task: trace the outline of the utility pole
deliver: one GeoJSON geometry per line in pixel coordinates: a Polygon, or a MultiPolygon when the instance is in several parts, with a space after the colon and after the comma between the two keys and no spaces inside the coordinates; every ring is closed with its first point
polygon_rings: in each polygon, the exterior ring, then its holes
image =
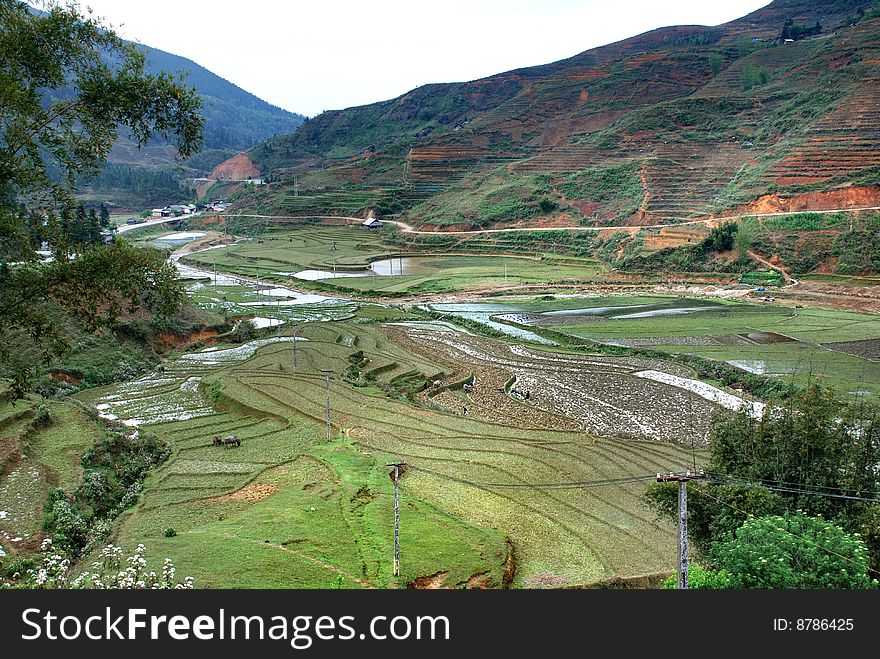
{"type": "Polygon", "coordinates": [[[327,439],[331,440],[331,412],[330,389],[330,383],[331,371],[324,371],[326,380],[326,427],[327,439]]]}
{"type": "Polygon", "coordinates": [[[687,469],[683,474],[679,473],[657,474],[657,482],[678,482],[678,494],[679,512],[678,516],[679,536],[679,564],[677,585],[678,589],[688,589],[688,541],[687,518],[687,481],[704,478],[704,470],[694,473],[687,469]]]}
{"type": "Polygon", "coordinates": [[[399,482],[400,468],[406,464],[405,462],[399,462],[385,465],[394,467],[394,543],[393,566],[393,576],[399,576],[400,572],[400,553],[399,530],[399,482]]]}
{"type": "Polygon", "coordinates": [[[295,197],[298,197],[298,177],[294,175],[294,193],[295,197]]]}
{"type": "Polygon", "coordinates": [[[336,240],[334,241],[331,248],[331,251],[333,259],[333,278],[336,279],[336,252],[338,249],[336,240]]]}
{"type": "Polygon", "coordinates": [[[293,335],[293,370],[296,371],[297,369],[297,340],[298,326],[295,325],[293,335]]]}

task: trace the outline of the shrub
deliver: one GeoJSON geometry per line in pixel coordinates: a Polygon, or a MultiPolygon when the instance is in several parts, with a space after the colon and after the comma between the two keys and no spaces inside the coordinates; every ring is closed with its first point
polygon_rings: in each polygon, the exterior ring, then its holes
{"type": "Polygon", "coordinates": [[[53,422],[48,405],[44,402],[39,405],[36,411],[36,413],[31,425],[35,430],[43,429],[49,427],[53,422]]]}
{"type": "Polygon", "coordinates": [[[841,528],[818,517],[810,517],[800,512],[778,516],[767,516],[748,520],[728,540],[715,544],[712,551],[713,563],[729,574],[730,586],[734,588],[789,588],[806,589],[867,588],[876,587],[877,583],[868,578],[868,552],[863,541],[856,536],[845,533],[841,528]]]}
{"type": "Polygon", "coordinates": [[[169,538],[175,537],[178,535],[177,534],[176,530],[172,527],[167,527],[164,531],[164,537],[169,538]]]}
{"type": "MultiPolygon", "coordinates": [[[[19,573],[21,580],[17,587],[34,589],[193,589],[193,577],[186,577],[182,582],[176,579],[176,570],[171,559],[164,559],[161,574],[148,570],[144,545],[140,544],[132,555],[125,557],[121,546],[108,545],[101,551],[99,560],[92,563],[92,570],[82,572],[77,578],[72,576],[70,559],[57,551],[50,539],[45,539],[41,547],[42,562],[19,573]]],[[[2,587],[12,587],[10,583],[3,583],[2,587]]]]}
{"type": "Polygon", "coordinates": [[[547,197],[543,197],[539,202],[539,206],[542,212],[546,213],[550,213],[554,211],[558,208],[558,205],[553,201],[547,197]]]}
{"type": "MultiPolygon", "coordinates": [[[[725,589],[730,588],[730,576],[723,570],[710,570],[703,568],[698,565],[690,564],[688,567],[688,587],[691,589],[725,589]]],[[[672,575],[663,582],[662,589],[677,589],[677,575],[672,575]]]]}

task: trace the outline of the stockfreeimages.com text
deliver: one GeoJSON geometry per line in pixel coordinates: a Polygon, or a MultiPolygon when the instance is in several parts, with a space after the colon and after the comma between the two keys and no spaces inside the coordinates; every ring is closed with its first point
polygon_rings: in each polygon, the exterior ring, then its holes
{"type": "Polygon", "coordinates": [[[262,616],[228,615],[223,608],[214,615],[183,616],[149,615],[146,609],[140,608],[127,609],[119,615],[107,607],[103,614],[84,617],[72,615],[58,616],[49,611],[33,608],[24,609],[22,619],[27,631],[20,636],[24,640],[72,640],[83,638],[94,640],[190,639],[209,640],[243,639],[288,641],[293,649],[307,649],[317,640],[403,640],[408,639],[431,640],[450,640],[450,623],[446,616],[374,616],[363,626],[356,624],[355,616],[262,616]]]}

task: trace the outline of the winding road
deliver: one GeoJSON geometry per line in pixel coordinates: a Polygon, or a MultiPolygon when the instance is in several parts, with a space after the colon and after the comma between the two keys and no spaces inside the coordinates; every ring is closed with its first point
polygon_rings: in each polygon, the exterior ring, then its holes
{"type": "MultiPolygon", "coordinates": [[[[880,210],[880,206],[822,210],[785,211],[765,213],[751,213],[677,222],[646,225],[633,225],[590,227],[526,227],[490,229],[443,231],[444,230],[430,231],[419,230],[407,223],[396,220],[382,220],[383,223],[397,225],[404,233],[420,235],[474,235],[515,232],[553,231],[582,232],[595,232],[611,230],[623,231],[633,233],[645,229],[653,229],[674,228],[699,225],[708,225],[712,226],[728,221],[733,221],[747,217],[775,217],[795,215],[803,213],[830,214],[876,210],[880,210]]],[[[296,216],[282,216],[247,214],[226,214],[233,217],[268,219],[285,220],[304,219],[308,218],[346,220],[359,223],[363,221],[363,218],[347,216],[322,216],[318,215],[296,216]]],[[[777,270],[779,266],[770,266],[777,270]]],[[[146,226],[143,224],[134,226],[146,226]]]]}

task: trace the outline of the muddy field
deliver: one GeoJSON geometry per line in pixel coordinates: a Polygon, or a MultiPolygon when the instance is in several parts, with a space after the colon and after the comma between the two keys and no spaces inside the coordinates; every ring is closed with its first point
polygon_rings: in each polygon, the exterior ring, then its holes
{"type": "Polygon", "coordinates": [[[449,381],[474,376],[473,384],[456,391],[445,391],[429,399],[449,410],[487,420],[508,423],[514,421],[525,427],[542,427],[565,430],[578,429],[599,437],[626,437],[674,442],[688,445],[692,442],[705,444],[711,415],[720,405],[734,410],[746,403],[738,397],[696,380],[689,369],[659,360],[624,357],[557,354],[519,345],[509,345],[470,335],[408,327],[404,337],[395,335],[395,341],[407,343],[410,349],[443,360],[456,371],[449,381]]]}
{"type": "Polygon", "coordinates": [[[871,339],[869,340],[831,343],[821,344],[826,348],[839,352],[841,352],[866,359],[875,360],[880,359],[880,339],[871,339]]]}

